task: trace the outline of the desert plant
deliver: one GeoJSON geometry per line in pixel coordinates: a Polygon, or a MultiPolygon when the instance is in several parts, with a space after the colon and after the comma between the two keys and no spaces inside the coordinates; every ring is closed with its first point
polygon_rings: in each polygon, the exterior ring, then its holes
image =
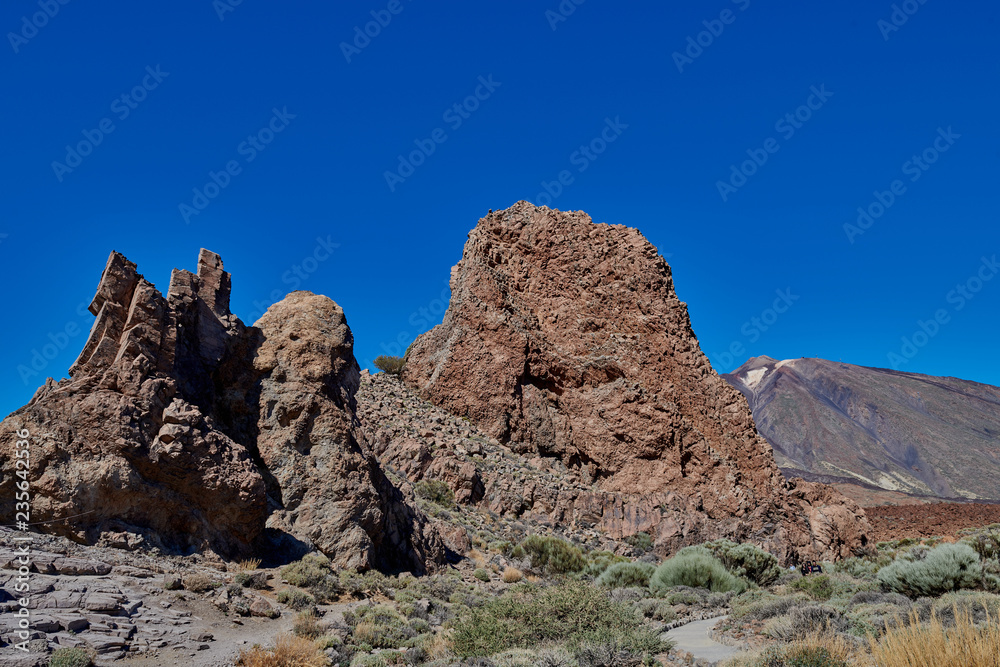
{"type": "Polygon", "coordinates": [[[995,560],[1000,559],[1000,524],[992,524],[992,525],[977,529],[960,531],[960,533],[965,535],[962,542],[969,544],[977,553],[982,560],[995,560]]]}
{"type": "Polygon", "coordinates": [[[248,650],[241,650],[236,663],[237,667],[325,667],[329,664],[327,658],[315,641],[289,634],[279,634],[276,639],[276,644],[274,648],[266,649],[259,646],[255,646],[248,650]]]}
{"type": "Polygon", "coordinates": [[[896,560],[878,572],[877,581],[887,590],[892,590],[912,598],[923,596],[937,596],[950,591],[975,587],[982,579],[982,567],[977,553],[967,544],[957,543],[955,544],[940,544],[929,551],[925,558],[915,561],[896,560]]]}
{"type": "Polygon", "coordinates": [[[625,541],[629,544],[640,554],[644,553],[652,548],[653,544],[652,536],[645,532],[638,532],[628,537],[625,541]]]}
{"type": "Polygon", "coordinates": [[[196,573],[182,578],[184,588],[189,591],[197,593],[208,591],[221,585],[221,583],[215,581],[207,575],[200,573],[196,573]]]}
{"type": "Polygon", "coordinates": [[[523,577],[522,572],[516,568],[507,566],[502,573],[502,580],[506,583],[510,584],[519,582],[523,577]]]}
{"type": "Polygon", "coordinates": [[[612,552],[604,550],[591,551],[586,556],[587,564],[584,570],[584,574],[591,577],[598,577],[610,566],[615,563],[628,562],[627,558],[617,555],[612,552]]]}
{"type": "Polygon", "coordinates": [[[385,605],[361,606],[353,612],[344,613],[345,620],[352,629],[352,639],[354,644],[367,644],[375,648],[395,648],[399,646],[405,641],[414,637],[418,634],[413,630],[404,616],[391,607],[385,605]]]}
{"type": "Polygon", "coordinates": [[[245,559],[240,561],[233,566],[235,572],[250,572],[259,569],[262,562],[261,558],[253,558],[251,559],[245,559]]]}
{"type": "Polygon", "coordinates": [[[557,641],[579,646],[586,642],[605,642],[617,640],[639,653],[656,653],[662,648],[657,634],[650,629],[644,629],[638,616],[626,605],[613,602],[599,589],[583,583],[571,581],[560,585],[542,588],[528,584],[519,584],[500,596],[489,600],[480,606],[468,609],[455,621],[452,642],[454,653],[460,657],[489,656],[514,648],[526,648],[557,641]]]}
{"type": "Polygon", "coordinates": [[[524,551],[531,559],[531,568],[551,574],[563,574],[582,571],[586,565],[586,561],[580,549],[565,541],[556,537],[550,536],[530,535],[522,541],[520,545],[524,551]]]}
{"type": "Polygon", "coordinates": [[[787,645],[772,646],[754,655],[737,658],[722,664],[726,667],[848,667],[848,665],[858,664],[859,653],[853,644],[841,637],[827,634],[823,635],[814,635],[787,645]]]}
{"type": "Polygon", "coordinates": [[[1000,623],[987,615],[987,621],[980,627],[974,623],[969,612],[960,610],[956,607],[954,611],[954,625],[948,629],[933,612],[928,623],[922,623],[914,609],[907,623],[889,627],[880,639],[868,638],[873,658],[878,667],[919,667],[923,666],[946,667],[998,667],[1000,663],[1000,623]]]}
{"type": "Polygon", "coordinates": [[[810,600],[806,595],[799,594],[776,596],[757,590],[745,592],[732,601],[732,617],[741,619],[762,621],[787,614],[794,607],[809,604],[810,600]]]}
{"type": "Polygon", "coordinates": [[[305,593],[291,589],[286,589],[279,592],[276,597],[277,602],[284,604],[297,611],[301,611],[312,607],[316,602],[313,597],[305,593]]]}
{"type": "Polygon", "coordinates": [[[376,368],[388,374],[397,375],[401,374],[405,366],[405,358],[401,357],[380,355],[374,359],[374,364],[376,368]]]}
{"type": "Polygon", "coordinates": [[[670,622],[676,620],[677,614],[674,610],[672,605],[661,599],[642,599],[635,603],[637,610],[645,617],[664,622],[670,622]]]}
{"type": "Polygon", "coordinates": [[[308,639],[316,639],[323,635],[323,631],[319,623],[319,619],[311,609],[307,611],[303,611],[297,614],[294,621],[292,630],[295,635],[301,637],[308,639]]]}
{"type": "Polygon", "coordinates": [[[741,592],[747,588],[747,583],[729,572],[718,559],[714,557],[708,549],[699,546],[684,548],[656,568],[650,580],[650,590],[659,597],[665,595],[672,587],[680,585],[696,588],[703,588],[716,592],[736,591],[741,592]]]}
{"type": "Polygon", "coordinates": [[[91,667],[94,663],[92,654],[86,650],[81,648],[59,648],[54,651],[50,657],[49,662],[49,667],[91,667]]]}
{"type": "Polygon", "coordinates": [[[751,544],[738,544],[726,539],[721,539],[703,544],[734,576],[742,578],[762,586],[766,586],[775,582],[781,576],[782,571],[775,556],[751,544]]]}
{"type": "Polygon", "coordinates": [[[438,505],[445,507],[450,507],[454,506],[454,493],[446,482],[438,480],[427,479],[419,481],[415,486],[414,490],[419,497],[426,499],[438,505]]]}
{"type": "Polygon", "coordinates": [[[490,582],[490,576],[487,570],[480,568],[474,571],[473,576],[478,580],[485,582],[490,582]]]}
{"type": "Polygon", "coordinates": [[[334,599],[342,593],[344,588],[339,578],[334,574],[329,560],[321,553],[309,553],[300,560],[282,568],[280,572],[281,577],[291,585],[306,588],[319,601],[326,601],[334,599]]]}
{"type": "Polygon", "coordinates": [[[598,585],[613,588],[623,588],[636,586],[645,587],[649,585],[650,578],[655,570],[654,566],[641,562],[624,562],[614,564],[607,568],[594,582],[598,585]]]}
{"type": "Polygon", "coordinates": [[[268,578],[266,572],[239,572],[234,577],[234,582],[242,587],[260,590],[268,588],[267,582],[268,578]]]}

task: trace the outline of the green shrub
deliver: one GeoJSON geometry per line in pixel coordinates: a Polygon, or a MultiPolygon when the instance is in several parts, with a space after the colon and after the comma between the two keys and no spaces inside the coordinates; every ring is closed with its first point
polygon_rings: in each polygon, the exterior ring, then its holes
{"type": "Polygon", "coordinates": [[[582,571],[586,565],[586,561],[580,549],[565,541],[556,537],[550,536],[530,535],[519,545],[530,558],[532,568],[543,571],[549,574],[563,574],[582,571]]]}
{"type": "Polygon", "coordinates": [[[650,564],[642,562],[623,562],[610,565],[597,579],[595,583],[599,585],[611,588],[642,587],[647,587],[655,568],[650,564]]]}
{"type": "Polygon", "coordinates": [[[639,532],[630,536],[625,541],[641,554],[651,549],[653,545],[652,537],[647,532],[639,532]]]}
{"type": "Polygon", "coordinates": [[[747,667],[849,667],[850,663],[834,653],[828,647],[812,645],[796,645],[787,646],[776,646],[768,648],[757,658],[741,663],[747,667]]]}
{"type": "Polygon", "coordinates": [[[446,507],[450,507],[454,505],[454,494],[448,484],[439,480],[434,480],[426,479],[417,483],[414,488],[417,495],[434,503],[446,507]]]}
{"type": "Polygon", "coordinates": [[[327,601],[337,598],[343,591],[340,581],[333,571],[329,560],[322,553],[310,553],[298,561],[282,568],[280,572],[282,578],[291,585],[306,588],[319,602],[327,601]]]}
{"type": "Polygon", "coordinates": [[[891,562],[887,558],[884,562],[874,561],[866,558],[850,557],[833,563],[833,571],[848,574],[856,578],[873,578],[881,568],[891,562]]]}
{"type": "Polygon", "coordinates": [[[605,550],[592,551],[586,555],[587,564],[584,570],[584,574],[591,577],[598,577],[611,565],[617,563],[628,562],[628,559],[605,550]]]}
{"type": "Polygon", "coordinates": [[[361,606],[352,612],[344,612],[344,620],[351,629],[352,642],[356,644],[367,644],[374,648],[396,648],[401,646],[404,642],[417,636],[416,632],[411,628],[406,618],[389,606],[381,605],[361,606]]]}
{"type": "Polygon", "coordinates": [[[730,591],[741,592],[747,588],[746,581],[737,577],[728,571],[719,560],[714,557],[708,549],[700,546],[685,548],[656,568],[650,580],[650,588],[653,593],[659,596],[666,594],[672,587],[681,585],[696,588],[703,588],[716,592],[725,592],[730,591]]]}
{"type": "Polygon", "coordinates": [[[791,595],[777,596],[757,590],[745,592],[732,601],[732,610],[731,614],[733,618],[762,621],[787,614],[793,607],[805,605],[810,602],[810,598],[802,593],[791,595]]]}
{"type": "Polygon", "coordinates": [[[613,602],[598,588],[579,582],[568,582],[561,585],[542,588],[529,584],[518,584],[499,597],[491,599],[481,606],[467,610],[455,621],[452,639],[453,650],[459,657],[488,656],[516,648],[531,648],[547,642],[561,642],[575,648],[590,642],[605,643],[616,641],[633,652],[649,654],[657,653],[663,648],[658,636],[652,629],[644,628],[640,619],[628,605],[613,602]]]}
{"type": "Polygon", "coordinates": [[[805,592],[814,600],[825,601],[829,600],[834,594],[834,586],[829,575],[825,574],[805,575],[790,585],[791,588],[805,592]]]}
{"type": "Polygon", "coordinates": [[[480,568],[475,570],[473,576],[477,579],[484,582],[490,582],[490,576],[487,570],[480,568]]]}
{"type": "Polygon", "coordinates": [[[666,601],[658,599],[643,599],[634,603],[637,610],[645,617],[664,622],[670,622],[677,619],[677,614],[670,603],[666,601]]]}
{"type": "Polygon", "coordinates": [[[983,561],[1000,559],[1000,524],[994,524],[978,529],[961,531],[961,533],[966,535],[961,541],[970,545],[983,561]]]}
{"type": "Polygon", "coordinates": [[[267,574],[264,572],[241,572],[234,575],[234,582],[242,587],[260,590],[268,588],[267,581],[267,574]]]}
{"type": "Polygon", "coordinates": [[[738,544],[726,539],[721,539],[703,544],[734,576],[748,580],[760,586],[766,586],[775,582],[782,575],[782,570],[775,556],[751,544],[738,544]]]}
{"type": "Polygon", "coordinates": [[[923,560],[912,561],[898,560],[879,571],[877,579],[886,590],[891,590],[914,598],[922,596],[935,597],[954,590],[973,588],[982,580],[982,567],[977,553],[967,544],[957,543],[955,544],[941,544],[931,549],[923,560]]]}
{"type": "Polygon", "coordinates": [[[49,662],[49,667],[90,667],[94,664],[92,655],[82,648],[59,648],[54,651],[51,656],[49,662]]]}
{"type": "Polygon", "coordinates": [[[405,358],[400,357],[380,355],[374,359],[374,364],[376,368],[388,374],[395,375],[399,375],[403,370],[405,366],[405,358]]]}
{"type": "Polygon", "coordinates": [[[286,589],[279,592],[276,598],[279,603],[285,604],[294,610],[301,611],[312,607],[315,603],[315,599],[311,596],[303,592],[291,589],[286,589]]]}

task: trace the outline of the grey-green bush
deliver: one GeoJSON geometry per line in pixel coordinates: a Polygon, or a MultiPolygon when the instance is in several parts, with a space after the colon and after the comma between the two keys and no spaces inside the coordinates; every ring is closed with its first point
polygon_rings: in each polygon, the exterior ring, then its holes
{"type": "Polygon", "coordinates": [[[381,355],[375,358],[373,362],[376,368],[388,374],[399,375],[405,367],[405,358],[399,357],[381,355]]]}
{"type": "Polygon", "coordinates": [[[726,539],[722,539],[703,544],[733,575],[753,582],[761,586],[766,586],[775,582],[781,576],[782,571],[775,556],[751,544],[738,544],[726,539]]]}
{"type": "Polygon", "coordinates": [[[610,565],[596,580],[595,584],[611,588],[644,587],[648,586],[651,577],[655,569],[651,564],[640,562],[621,562],[610,565]]]}
{"type": "Polygon", "coordinates": [[[531,567],[538,570],[542,570],[550,574],[563,574],[582,571],[586,565],[586,561],[580,549],[565,541],[556,537],[550,536],[530,535],[519,545],[531,559],[531,567]]]}
{"type": "Polygon", "coordinates": [[[876,579],[885,589],[897,592],[912,598],[923,596],[935,597],[954,590],[973,588],[982,580],[982,567],[978,555],[973,548],[966,544],[955,544],[941,544],[931,549],[923,560],[915,561],[898,560],[879,571],[876,579]]]}
{"type": "Polygon", "coordinates": [[[54,651],[51,656],[49,662],[49,667],[90,667],[94,664],[90,653],[83,649],[79,648],[59,648],[54,651]]]}
{"type": "Polygon", "coordinates": [[[650,589],[655,594],[661,596],[667,593],[672,587],[681,585],[696,588],[703,588],[716,592],[725,592],[730,591],[741,592],[747,588],[747,582],[730,573],[716,557],[707,549],[701,546],[684,548],[671,558],[663,562],[654,572],[650,581],[650,589]]]}

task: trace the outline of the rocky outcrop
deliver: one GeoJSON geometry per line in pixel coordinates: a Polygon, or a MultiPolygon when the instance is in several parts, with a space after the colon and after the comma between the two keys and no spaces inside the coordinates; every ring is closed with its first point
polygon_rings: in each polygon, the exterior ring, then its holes
{"type": "Polygon", "coordinates": [[[341,565],[361,568],[379,567],[419,571],[445,554],[442,544],[379,469],[376,460],[359,449],[351,429],[359,371],[353,356],[353,339],[341,309],[329,299],[298,291],[270,309],[257,327],[247,327],[229,311],[231,279],[217,254],[202,250],[196,273],[175,269],[166,298],[138,272],[135,265],[116,252],[111,254],[90,309],[97,320],[68,380],[47,382],[28,404],[0,423],[0,512],[14,517],[17,431],[29,431],[32,518],[47,530],[82,543],[157,547],[172,552],[213,551],[233,558],[277,544],[289,555],[317,547],[341,565]]]}
{"type": "MultiPolygon", "coordinates": [[[[797,495],[777,470],[770,446],[758,436],[745,399],[715,374],[692,332],[687,309],[674,292],[669,266],[636,229],[594,223],[582,212],[560,212],[520,202],[507,210],[490,213],[470,234],[460,263],[451,271],[452,299],[442,324],[418,338],[410,350],[403,380],[423,397],[484,429],[489,435],[524,456],[557,459],[593,488],[591,492],[562,497],[554,487],[533,489],[529,504],[558,515],[560,505],[595,518],[636,515],[662,540],[690,543],[722,534],[756,542],[788,554],[840,556],[864,547],[864,513],[848,500],[805,485],[797,495]]],[[[504,493],[514,495],[525,490],[512,481],[504,493]]]]}

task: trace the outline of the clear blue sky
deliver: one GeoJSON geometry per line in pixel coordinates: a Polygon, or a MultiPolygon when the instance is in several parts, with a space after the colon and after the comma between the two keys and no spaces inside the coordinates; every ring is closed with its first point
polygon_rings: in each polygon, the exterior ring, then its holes
{"type": "Polygon", "coordinates": [[[361,366],[440,320],[442,291],[469,231],[483,214],[523,199],[547,204],[543,182],[550,183],[555,209],[587,211],[597,220],[637,227],[669,258],[680,297],[689,305],[695,331],[717,370],[728,371],[751,355],[812,356],[885,367],[926,320],[942,317],[899,368],[1000,384],[997,338],[1000,279],[977,284],[982,259],[1000,255],[997,192],[1000,59],[996,2],[909,1],[894,18],[892,2],[783,3],[719,0],[684,3],[568,1],[538,2],[435,3],[426,0],[310,2],[106,2],[11,0],[0,11],[4,140],[0,267],[5,312],[0,337],[0,414],[24,404],[47,375],[62,377],[81,347],[93,318],[76,310],[92,296],[109,251],[120,250],[165,292],[172,266],[193,269],[201,246],[219,252],[233,275],[233,311],[246,321],[294,286],[329,295],[346,310],[361,366]],[[859,234],[844,229],[898,181],[893,202],[859,234]],[[25,382],[20,373],[45,346],[52,359],[25,382]],[[779,290],[791,290],[786,313],[771,312],[779,290]],[[225,186],[201,201],[211,171],[225,186]]]}

